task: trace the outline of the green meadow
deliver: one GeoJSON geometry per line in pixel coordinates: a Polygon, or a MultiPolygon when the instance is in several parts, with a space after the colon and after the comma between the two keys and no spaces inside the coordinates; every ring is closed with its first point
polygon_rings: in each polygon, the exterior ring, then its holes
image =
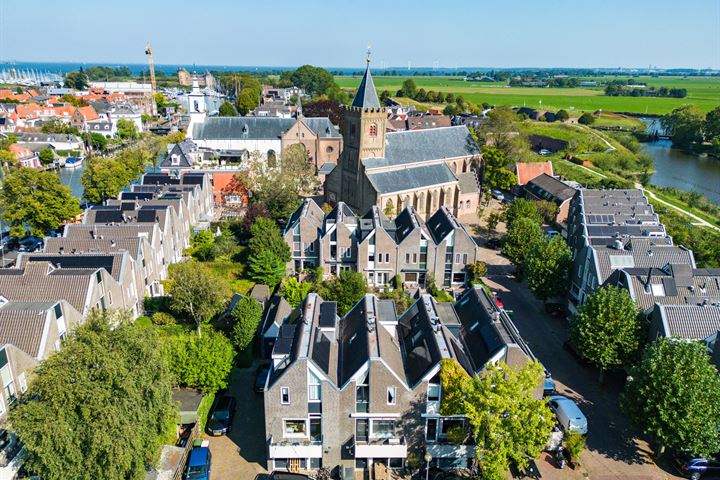
{"type": "MultiPolygon", "coordinates": [[[[681,105],[692,103],[707,112],[720,105],[720,77],[632,77],[640,81],[656,87],[663,86],[670,88],[686,88],[689,95],[685,98],[621,97],[604,96],[602,87],[576,88],[545,88],[511,87],[505,82],[467,82],[458,77],[390,77],[374,76],[377,91],[388,90],[393,96],[407,78],[413,78],[418,88],[462,95],[465,99],[477,104],[485,102],[495,105],[524,106],[554,110],[561,109],[587,111],[603,110],[613,112],[626,112],[638,114],[664,114],[681,105]]],[[[337,83],[343,88],[356,89],[361,79],[357,77],[336,77],[337,83]]],[[[607,78],[618,79],[624,77],[593,77],[584,80],[602,81],[607,78]]]]}

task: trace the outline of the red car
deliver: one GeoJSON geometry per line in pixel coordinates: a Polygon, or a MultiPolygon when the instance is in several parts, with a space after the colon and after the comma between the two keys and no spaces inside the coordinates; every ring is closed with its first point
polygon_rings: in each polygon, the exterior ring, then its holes
{"type": "Polygon", "coordinates": [[[504,309],[504,305],[500,297],[496,294],[494,294],[494,300],[499,309],[504,309]]]}

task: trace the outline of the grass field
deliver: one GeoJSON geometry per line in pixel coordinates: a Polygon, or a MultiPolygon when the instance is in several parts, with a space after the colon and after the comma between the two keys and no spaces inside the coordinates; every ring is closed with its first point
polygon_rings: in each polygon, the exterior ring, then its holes
{"type": "MultiPolygon", "coordinates": [[[[413,78],[418,88],[460,95],[476,104],[484,102],[496,105],[525,106],[539,108],[594,111],[599,109],[614,112],[630,112],[640,114],[664,114],[681,105],[691,103],[696,105],[704,111],[709,111],[720,105],[720,77],[694,77],[690,78],[674,77],[638,77],[637,81],[656,86],[665,86],[669,88],[686,88],[689,94],[686,98],[618,97],[604,96],[602,87],[564,89],[558,88],[509,87],[506,83],[464,82],[460,77],[389,77],[375,76],[374,81],[378,91],[387,90],[394,94],[407,78],[413,78]]],[[[356,89],[361,79],[357,77],[336,77],[337,82],[342,88],[356,89]]],[[[604,77],[591,79],[602,81],[604,77]]]]}

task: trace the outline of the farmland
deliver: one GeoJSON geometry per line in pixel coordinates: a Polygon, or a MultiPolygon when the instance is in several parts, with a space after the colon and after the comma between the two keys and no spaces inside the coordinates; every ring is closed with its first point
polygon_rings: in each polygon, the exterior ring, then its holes
{"type": "MultiPolygon", "coordinates": [[[[506,82],[467,82],[458,77],[391,77],[375,76],[374,81],[378,91],[389,90],[393,96],[407,78],[413,78],[418,88],[462,95],[465,99],[477,104],[485,102],[496,105],[524,106],[554,110],[560,109],[593,111],[598,110],[659,115],[664,114],[681,105],[692,103],[707,112],[720,105],[720,77],[635,77],[636,81],[646,83],[650,86],[687,89],[689,95],[685,98],[619,97],[604,96],[602,87],[574,88],[547,88],[509,87],[506,82]]],[[[360,77],[336,77],[337,82],[342,88],[355,89],[359,85],[360,77]]],[[[623,77],[596,77],[582,80],[592,80],[601,82],[610,78],[619,80],[623,77]]]]}

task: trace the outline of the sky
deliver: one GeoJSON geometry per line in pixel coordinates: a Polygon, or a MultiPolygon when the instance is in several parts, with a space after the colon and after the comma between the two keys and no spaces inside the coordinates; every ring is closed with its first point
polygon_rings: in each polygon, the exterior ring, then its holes
{"type": "Polygon", "coordinates": [[[372,45],[374,67],[435,67],[599,67],[720,68],[720,0],[521,0],[383,1],[319,0],[291,1],[149,0],[0,0],[0,61],[128,63],[145,63],[144,46],[150,40],[156,64],[291,66],[310,64],[328,67],[363,67],[367,45],[372,45]]]}

